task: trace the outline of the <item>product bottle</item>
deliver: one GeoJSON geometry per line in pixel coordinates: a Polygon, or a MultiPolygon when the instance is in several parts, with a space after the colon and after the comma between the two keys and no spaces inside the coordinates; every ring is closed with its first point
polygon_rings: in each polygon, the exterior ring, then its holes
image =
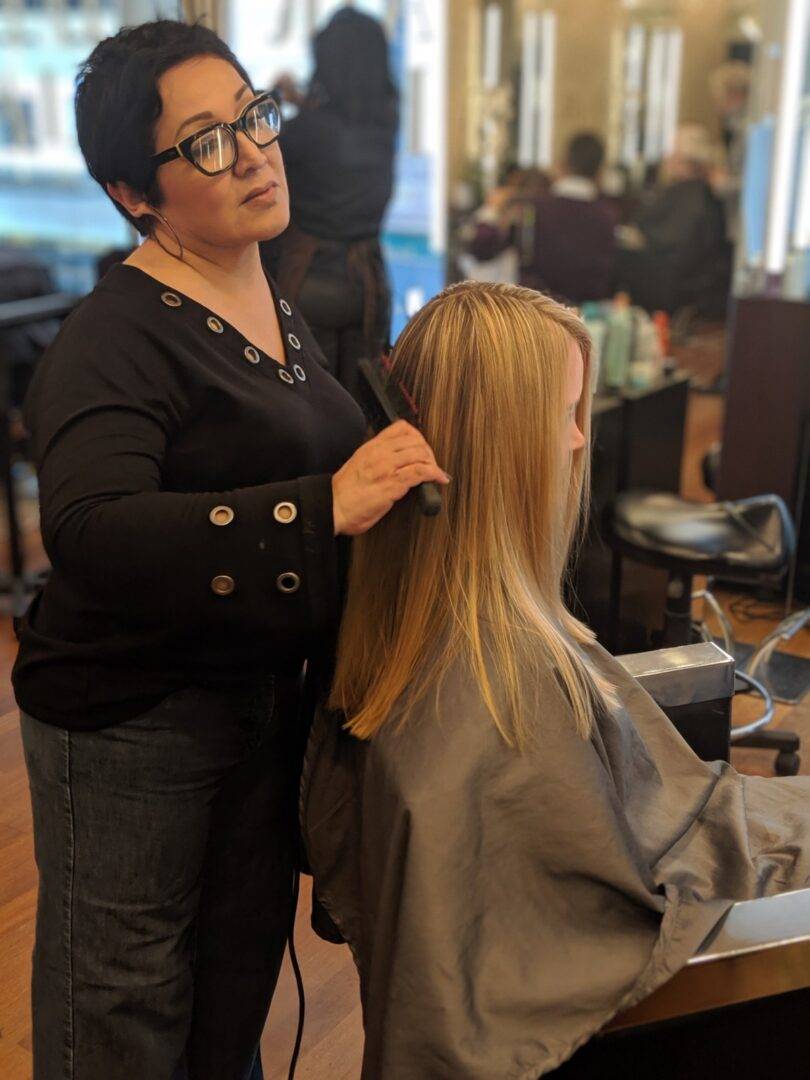
{"type": "Polygon", "coordinates": [[[610,389],[619,389],[625,385],[631,357],[633,330],[633,320],[628,293],[617,293],[608,319],[606,339],[603,352],[604,374],[604,385],[610,389]]]}
{"type": "Polygon", "coordinates": [[[653,322],[657,331],[661,357],[662,374],[669,376],[674,372],[677,366],[671,352],[670,319],[668,313],[659,310],[653,313],[653,322]]]}
{"type": "Polygon", "coordinates": [[[663,368],[663,361],[658,331],[652,320],[644,312],[636,311],[636,333],[634,354],[628,369],[628,382],[630,386],[640,389],[648,389],[660,378],[663,368]]]}
{"type": "Polygon", "coordinates": [[[590,360],[590,389],[592,394],[598,393],[602,390],[603,384],[601,380],[604,347],[607,330],[607,324],[602,306],[597,302],[585,302],[582,307],[582,317],[591,338],[592,345],[590,360]]]}

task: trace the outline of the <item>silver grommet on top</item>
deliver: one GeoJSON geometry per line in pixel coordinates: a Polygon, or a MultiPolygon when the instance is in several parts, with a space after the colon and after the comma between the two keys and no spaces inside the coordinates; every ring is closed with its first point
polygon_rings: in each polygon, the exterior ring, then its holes
{"type": "Polygon", "coordinates": [[[274,508],[273,513],[274,519],[281,524],[288,524],[293,522],[297,517],[298,512],[296,506],[290,502],[286,501],[278,503],[274,508]]]}
{"type": "Polygon", "coordinates": [[[209,316],[207,319],[207,325],[210,330],[218,334],[223,333],[224,328],[222,322],[214,316],[209,316]]]}
{"type": "Polygon", "coordinates": [[[279,575],[276,581],[277,588],[280,592],[288,594],[296,592],[300,586],[300,579],[298,575],[292,571],[288,571],[279,575]]]}
{"type": "Polygon", "coordinates": [[[176,308],[181,306],[182,302],[181,298],[176,294],[170,291],[166,291],[161,294],[161,301],[169,307],[176,308]]]}
{"type": "Polygon", "coordinates": [[[278,375],[281,380],[289,384],[293,384],[294,380],[293,376],[284,368],[278,368],[278,375]]]}
{"type": "Polygon", "coordinates": [[[213,508],[209,514],[209,519],[211,523],[217,526],[224,526],[228,525],[234,520],[235,514],[231,507],[224,505],[220,505],[213,508]]]}
{"type": "Polygon", "coordinates": [[[281,309],[285,315],[290,316],[292,313],[291,308],[287,301],[283,299],[280,299],[279,304],[281,309]]]}
{"type": "Polygon", "coordinates": [[[260,361],[260,355],[254,346],[249,345],[244,348],[244,356],[251,364],[258,364],[260,361]]]}
{"type": "Polygon", "coordinates": [[[305,372],[301,365],[297,363],[293,365],[293,371],[296,377],[301,381],[306,381],[307,377],[305,372]]]}
{"type": "Polygon", "coordinates": [[[301,345],[299,340],[294,334],[290,333],[288,336],[288,340],[294,349],[299,350],[301,349],[301,345]]]}

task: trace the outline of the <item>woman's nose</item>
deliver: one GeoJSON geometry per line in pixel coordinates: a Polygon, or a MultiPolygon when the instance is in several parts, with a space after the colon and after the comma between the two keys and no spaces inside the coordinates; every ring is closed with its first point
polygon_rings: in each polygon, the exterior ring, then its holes
{"type": "Polygon", "coordinates": [[[256,168],[263,166],[266,162],[264,151],[253,142],[245,133],[241,131],[236,134],[238,149],[238,155],[235,170],[239,175],[256,168]]]}

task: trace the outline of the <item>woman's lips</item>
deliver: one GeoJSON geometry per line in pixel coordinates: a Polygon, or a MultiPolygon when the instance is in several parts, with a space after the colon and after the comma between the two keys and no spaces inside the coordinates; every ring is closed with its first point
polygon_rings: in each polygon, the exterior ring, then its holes
{"type": "Polygon", "coordinates": [[[251,197],[245,200],[244,205],[259,204],[266,205],[270,203],[275,202],[279,186],[277,182],[271,182],[266,189],[251,197]]]}

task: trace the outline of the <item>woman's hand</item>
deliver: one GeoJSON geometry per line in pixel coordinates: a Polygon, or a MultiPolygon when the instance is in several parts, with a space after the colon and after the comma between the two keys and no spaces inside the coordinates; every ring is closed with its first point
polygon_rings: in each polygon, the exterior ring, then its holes
{"type": "Polygon", "coordinates": [[[272,84],[273,90],[283,101],[299,107],[301,106],[304,100],[305,96],[300,90],[294,78],[289,73],[284,72],[275,79],[272,84]]]}
{"type": "Polygon", "coordinates": [[[411,488],[425,481],[435,481],[444,485],[451,480],[437,464],[432,451],[419,431],[406,421],[400,420],[363,444],[332,478],[335,534],[356,535],[364,533],[380,520],[411,488]]]}

